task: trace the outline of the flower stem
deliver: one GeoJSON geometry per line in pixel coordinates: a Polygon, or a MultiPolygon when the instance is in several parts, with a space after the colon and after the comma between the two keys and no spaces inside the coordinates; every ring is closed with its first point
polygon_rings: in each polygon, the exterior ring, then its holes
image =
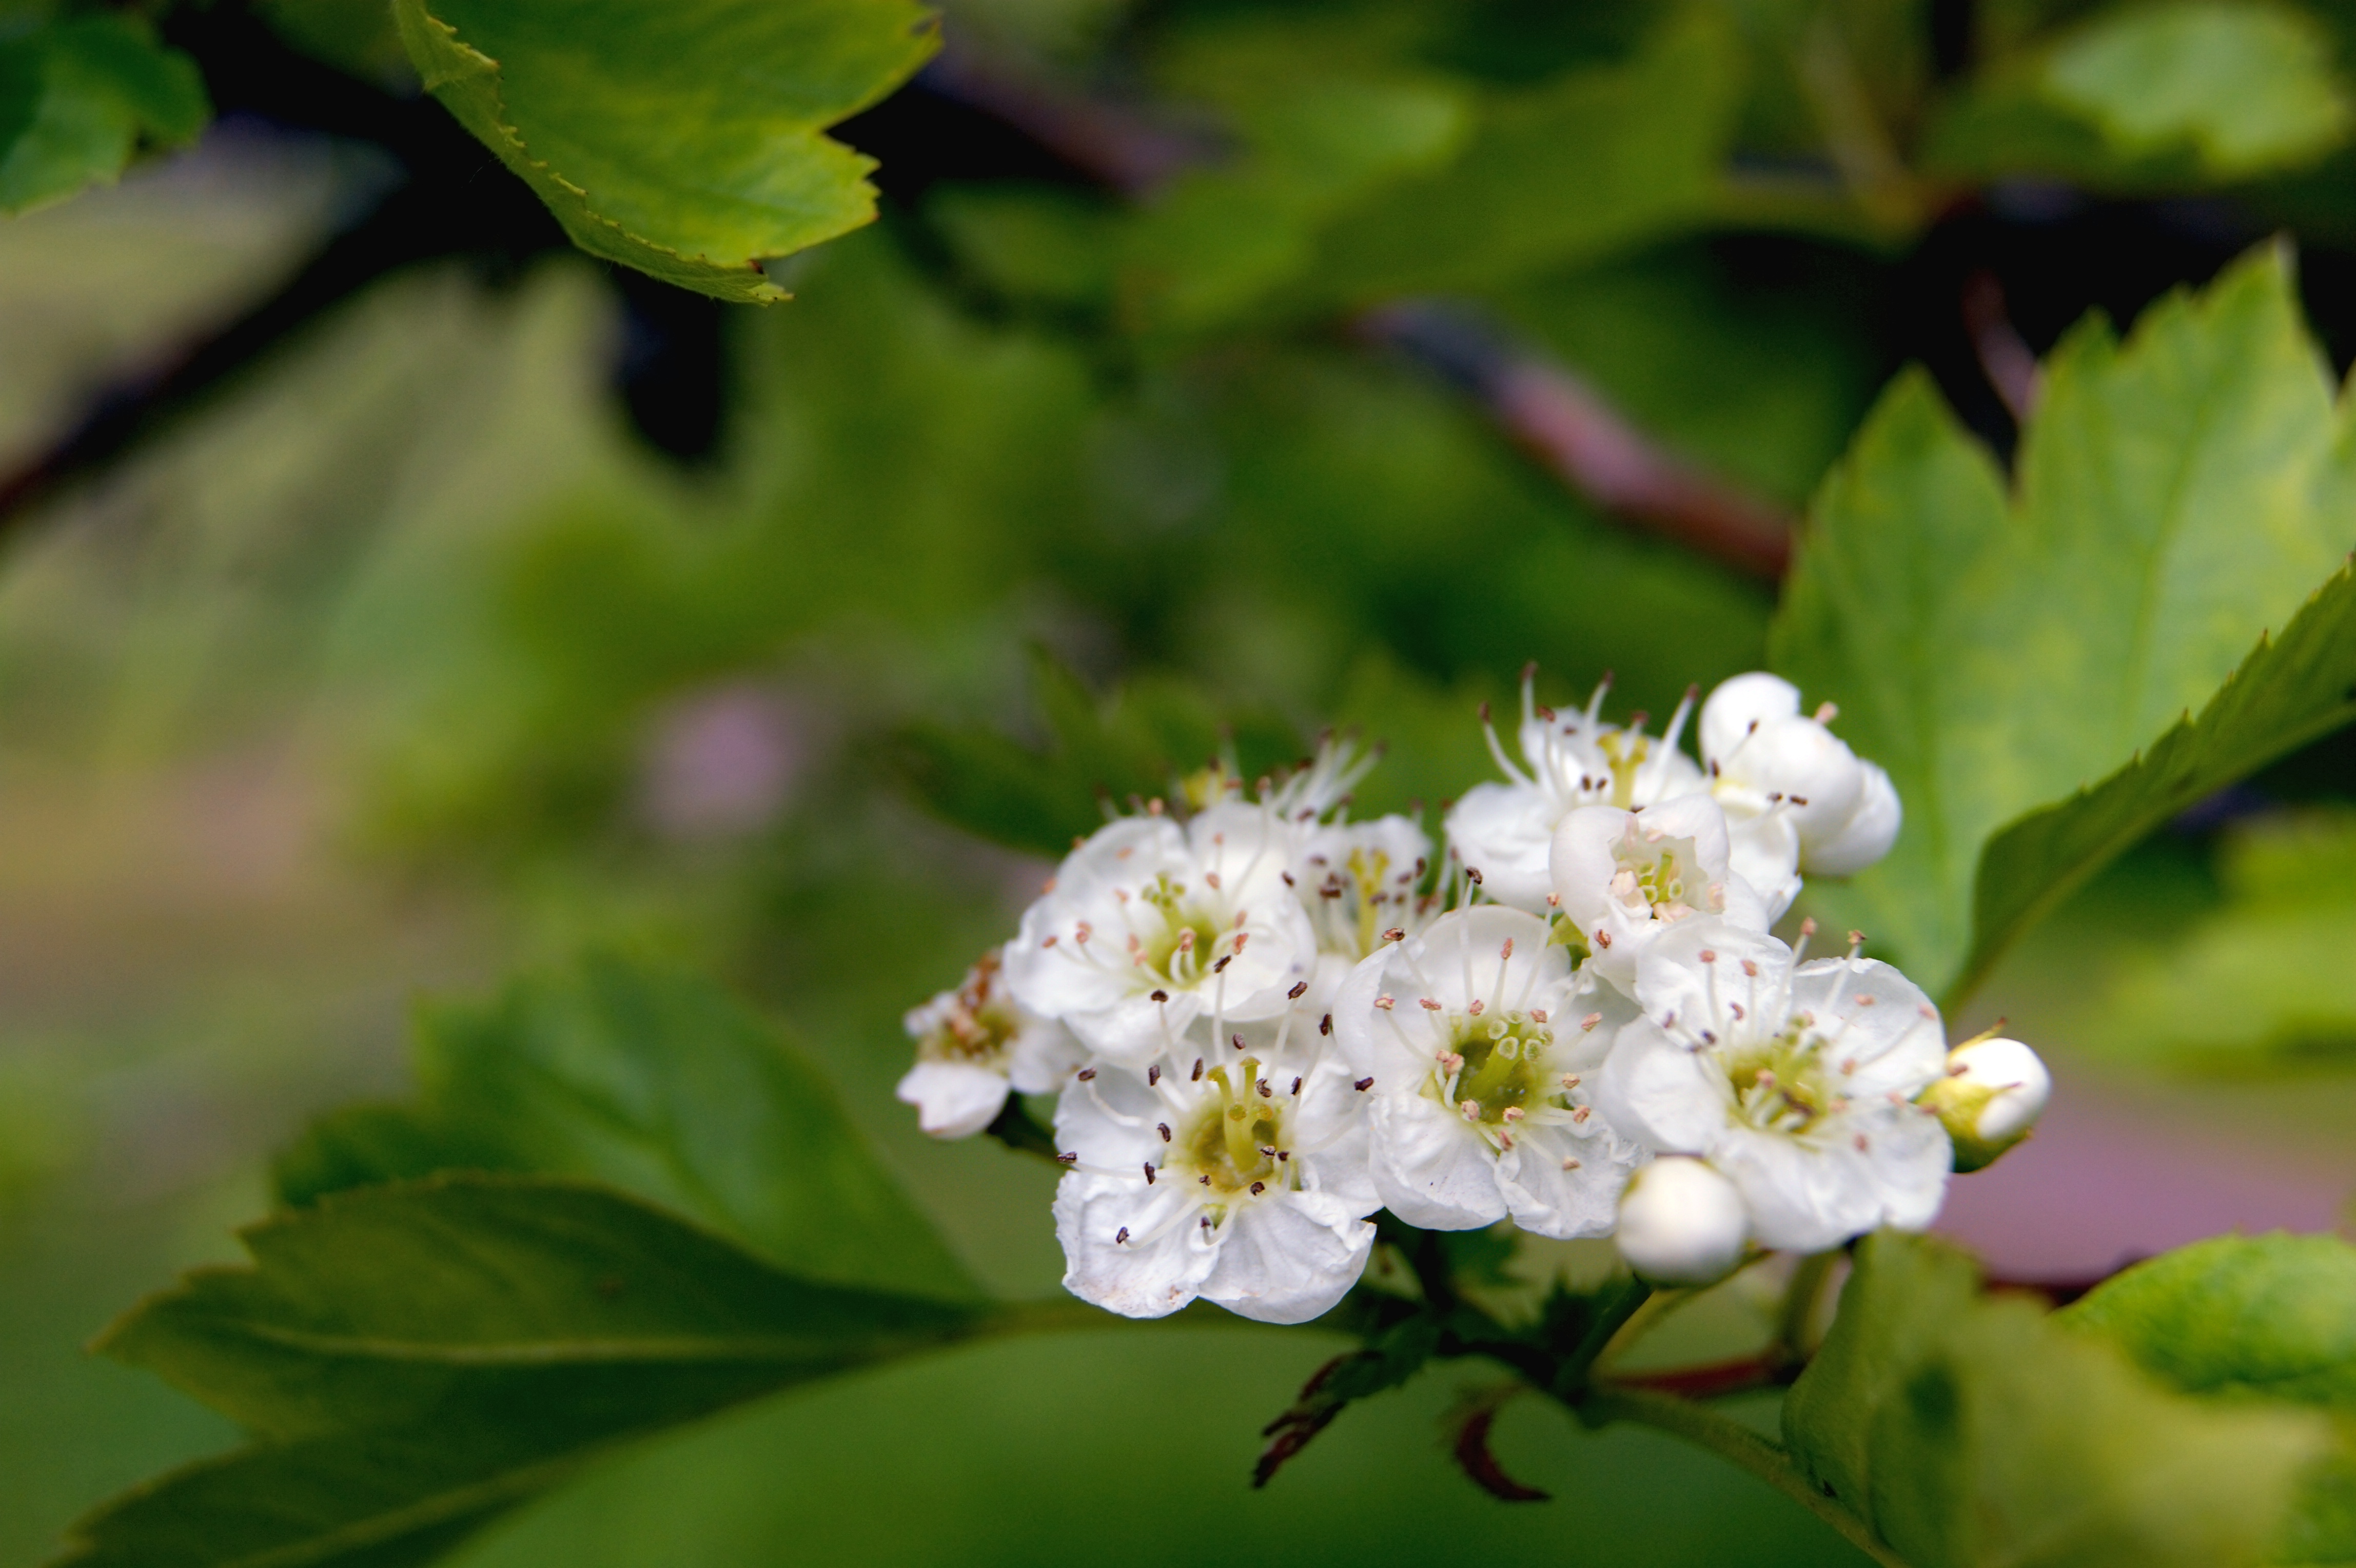
{"type": "Polygon", "coordinates": [[[1704,1447],[1803,1504],[1883,1568],[1909,1568],[1905,1562],[1877,1536],[1867,1522],[1816,1489],[1786,1448],[1728,1416],[1693,1402],[1639,1389],[1605,1386],[1597,1388],[1582,1407],[1582,1414],[1600,1422],[1621,1420],[1649,1426],[1704,1447]]]}

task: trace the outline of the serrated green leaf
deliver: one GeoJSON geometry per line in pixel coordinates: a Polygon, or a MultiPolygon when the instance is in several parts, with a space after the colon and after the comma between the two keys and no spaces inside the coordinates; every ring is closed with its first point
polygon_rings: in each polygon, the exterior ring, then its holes
{"type": "Polygon", "coordinates": [[[2029,57],[1999,63],[1944,109],[1925,137],[1924,162],[1933,169],[1985,177],[2039,172],[2110,184],[2196,183],[2244,177],[2311,161],[2344,141],[2351,123],[2349,97],[2334,69],[2332,42],[2314,18],[2286,5],[2180,0],[2174,4],[2121,7],[2080,26],[2029,57]]]}
{"type": "Polygon", "coordinates": [[[394,0],[402,40],[425,85],[547,203],[577,244],[592,253],[725,300],[761,301],[787,297],[762,266],[873,220],[872,160],[823,135],[825,129],[881,98],[916,70],[937,46],[928,13],[906,0],[671,0],[655,6],[626,0],[394,0]]]}
{"type": "Polygon", "coordinates": [[[238,1419],[257,1438],[254,1447],[178,1472],[102,1509],[77,1526],[64,1563],[170,1568],[270,1563],[376,1568],[426,1562],[494,1515],[544,1488],[614,1442],[761,1394],[975,1334],[986,1326],[978,1311],[924,1299],[823,1286],[785,1273],[690,1225],[610,1190],[546,1179],[468,1176],[356,1191],[264,1222],[244,1233],[252,1267],[199,1271],[110,1330],[100,1348],[118,1359],[152,1370],[238,1419]]]}
{"type": "Polygon", "coordinates": [[[2097,869],[2170,816],[2303,744],[2356,720],[2356,569],[2344,569],[2325,584],[2276,638],[2265,638],[2199,714],[2179,722],[2135,761],[2093,788],[2028,816],[2000,832],[1984,851],[1976,886],[1973,950],[1963,970],[1966,985],[1984,975],[2011,940],[2056,906],[2097,869]]]}
{"type": "Polygon", "coordinates": [[[2303,1412],[2218,1407],[2158,1388],[2108,1345],[2072,1333],[2026,1299],[1978,1297],[1973,1266],[1939,1242],[1885,1231],[1862,1243],[1830,1337],[1785,1404],[1785,1437],[1813,1481],[1854,1511],[1916,1568],[2149,1568],[2260,1563],[2276,1535],[2302,1470],[2326,1449],[2327,1424],[2303,1412]]]}
{"type": "Polygon", "coordinates": [[[973,1295],[971,1278],[854,1131],[830,1084],[791,1051],[776,1029],[707,982],[651,971],[609,956],[591,959],[568,974],[517,982],[491,1004],[441,1004],[420,1011],[417,1050],[424,1092],[414,1112],[376,1109],[327,1118],[279,1167],[282,1197],[298,1202],[339,1187],[456,1168],[507,1168],[594,1177],[702,1220],[803,1277],[957,1299],[973,1295]]]}
{"type": "Polygon", "coordinates": [[[20,212],[116,179],[143,143],[174,147],[194,141],[210,117],[209,103],[197,66],[186,54],[158,43],[146,23],[130,16],[108,14],[56,18],[13,37],[0,35],[0,213],[20,212]]]}
{"type": "MultiPolygon", "coordinates": [[[[2097,322],[2072,332],[2049,362],[2043,404],[2025,430],[2015,495],[1918,372],[1893,385],[1820,494],[1772,640],[1772,661],[1811,695],[1837,703],[1850,744],[1889,768],[1905,804],[1906,825],[1890,857],[1836,894],[1839,912],[1888,944],[1935,991],[1980,970],[2019,929],[1972,930],[1982,850],[2009,822],[2108,777],[2215,695],[2267,629],[2282,630],[2356,541],[2356,507],[2346,421],[2299,320],[2287,257],[2270,247],[2240,263],[2201,295],[2175,295],[2150,310],[2123,346],[2097,322]]],[[[2280,712],[2251,692],[2230,710],[2292,724],[2259,736],[2234,730],[2249,752],[2219,759],[2203,775],[2225,783],[2314,732],[2310,709],[2280,712]]],[[[1991,909],[2028,909],[2046,887],[1990,891],[1991,909]]],[[[2092,865],[2045,870],[2082,876],[2092,865]]]]}

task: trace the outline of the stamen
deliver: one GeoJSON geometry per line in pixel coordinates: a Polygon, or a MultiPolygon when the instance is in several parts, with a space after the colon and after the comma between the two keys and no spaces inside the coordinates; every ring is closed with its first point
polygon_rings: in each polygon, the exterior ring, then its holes
{"type": "Polygon", "coordinates": [[[1354,1087],[1359,1093],[1369,1090],[1376,1080],[1370,1076],[1355,1081],[1354,1087]]]}

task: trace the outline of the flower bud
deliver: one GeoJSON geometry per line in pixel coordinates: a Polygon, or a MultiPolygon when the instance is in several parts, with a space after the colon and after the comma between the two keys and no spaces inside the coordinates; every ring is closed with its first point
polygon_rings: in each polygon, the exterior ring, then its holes
{"type": "Polygon", "coordinates": [[[1962,1174],[1983,1168],[2029,1136],[2050,1099],[2051,1084],[2047,1068],[2028,1046],[2012,1038],[1996,1037],[1973,1042],[1950,1052],[1946,1075],[1921,1095],[1919,1102],[1938,1113],[1954,1147],[1954,1170],[1962,1174]]]}
{"type": "Polygon", "coordinates": [[[1722,757],[1733,752],[1755,726],[1799,715],[1801,698],[1797,688],[1787,681],[1766,671],[1752,671],[1730,678],[1714,689],[1701,709],[1698,726],[1699,746],[1706,758],[1722,757]]]}
{"type": "Polygon", "coordinates": [[[1750,1229],[1741,1195],[1730,1180],[1702,1160],[1671,1155],[1657,1159],[1636,1173],[1622,1196],[1616,1240],[1622,1257],[1638,1274],[1663,1284],[1709,1284],[1730,1273],[1741,1260],[1750,1229]]]}
{"type": "Polygon", "coordinates": [[[1903,821],[1901,801],[1887,772],[1876,764],[1859,760],[1861,789],[1850,813],[1839,829],[1830,836],[1804,845],[1801,859],[1802,869],[1815,875],[1852,875],[1879,861],[1892,847],[1903,821]]]}

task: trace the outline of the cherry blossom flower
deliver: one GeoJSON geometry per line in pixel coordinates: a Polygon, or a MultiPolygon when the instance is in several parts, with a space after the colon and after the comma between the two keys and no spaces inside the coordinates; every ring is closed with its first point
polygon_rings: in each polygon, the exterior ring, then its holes
{"type": "Polygon", "coordinates": [[[1450,1230],[1483,1227],[1510,1216],[1523,1230],[1555,1238],[1604,1235],[1612,1229],[1617,1198],[1638,1152],[1593,1112],[1583,1083],[1602,1059],[1615,1027],[1633,1013],[1623,1000],[1572,969],[1570,956],[1538,917],[1495,906],[1477,906],[1440,917],[1423,934],[1388,944],[1358,964],[1342,988],[1333,1012],[1334,1037],[1370,1101],[1372,1178],[1385,1206],[1407,1223],[1450,1230]]]}
{"type": "Polygon", "coordinates": [[[1944,1073],[1947,1060],[1939,1015],[1922,992],[1892,967],[1857,955],[1804,963],[1780,940],[1717,921],[1691,920],[1658,936],[1639,958],[1634,993],[1644,1015],[1622,1029],[1596,1082],[1596,1104],[1618,1129],[1656,1154],[1703,1157],[1740,1191],[1753,1238],[1766,1247],[1818,1251],[1881,1225],[1920,1230],[1937,1214],[1953,1155],[1939,1116],[1912,1101],[1944,1073]]]}
{"type": "Polygon", "coordinates": [[[1027,1012],[1008,993],[1002,976],[1001,950],[993,949],[970,967],[958,989],[943,992],[905,1016],[905,1029],[916,1041],[917,1061],[897,1084],[896,1098],[917,1108],[921,1129],[935,1137],[961,1138],[982,1130],[999,1114],[1011,1090],[1035,1093],[1052,1091],[1082,1059],[1079,1045],[1060,1025],[1027,1012]]]}

